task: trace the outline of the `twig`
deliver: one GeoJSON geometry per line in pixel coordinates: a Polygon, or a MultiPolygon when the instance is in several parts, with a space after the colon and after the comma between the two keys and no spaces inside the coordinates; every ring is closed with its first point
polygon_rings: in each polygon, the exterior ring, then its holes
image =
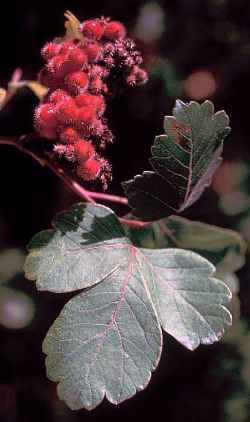
{"type": "Polygon", "coordinates": [[[145,222],[137,220],[132,220],[120,217],[119,220],[121,223],[126,225],[132,227],[140,229],[142,229],[151,225],[153,223],[151,222],[145,222]]]}
{"type": "Polygon", "coordinates": [[[97,199],[103,200],[105,201],[117,203],[121,204],[128,205],[128,201],[127,198],[114,195],[107,194],[98,192],[86,191],[92,198],[97,199]]]}
{"type": "MultiPolygon", "coordinates": [[[[65,173],[64,169],[52,160],[51,156],[46,157],[46,155],[41,157],[24,146],[25,141],[30,139],[30,136],[26,136],[16,137],[10,137],[0,138],[0,144],[4,145],[13,146],[21,152],[31,157],[41,165],[50,168],[68,187],[70,189],[82,199],[88,202],[95,203],[95,200],[98,199],[105,201],[122,204],[124,205],[128,205],[128,201],[127,198],[114,195],[107,194],[96,192],[89,191],[85,189],[77,182],[65,173]]],[[[123,218],[119,218],[119,221],[123,224],[136,228],[141,229],[150,225],[151,223],[123,218]]]]}

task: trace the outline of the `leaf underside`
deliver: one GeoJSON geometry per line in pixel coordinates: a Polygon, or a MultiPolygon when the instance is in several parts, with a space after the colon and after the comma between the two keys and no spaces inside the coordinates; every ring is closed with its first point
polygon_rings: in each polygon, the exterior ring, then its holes
{"type": "Polygon", "coordinates": [[[60,398],[66,402],[71,409],[94,408],[106,397],[111,402],[117,404],[132,396],[138,391],[146,387],[160,359],[162,344],[161,328],[173,336],[187,348],[193,350],[200,344],[209,344],[220,339],[226,326],[231,323],[231,315],[227,308],[231,295],[226,285],[213,277],[215,269],[208,261],[195,253],[181,249],[145,249],[134,246],[126,235],[115,214],[109,209],[103,206],[91,204],[78,204],[70,211],[59,215],[54,222],[54,230],[42,232],[33,238],[29,246],[30,251],[25,264],[26,278],[37,281],[38,289],[56,292],[67,292],[89,288],[80,292],[68,302],[50,329],[43,344],[43,351],[47,355],[46,362],[48,377],[58,383],[58,393],[60,398]]]}
{"type": "Polygon", "coordinates": [[[206,101],[200,105],[193,101],[187,104],[178,99],[172,116],[166,116],[164,122],[165,135],[157,136],[151,150],[152,154],[150,161],[153,171],[146,171],[130,180],[123,183],[123,187],[127,196],[134,215],[149,221],[160,219],[174,213],[180,213],[195,203],[210,183],[214,174],[222,160],[223,141],[230,131],[228,115],[222,110],[214,114],[214,107],[211,101],[206,101]]]}

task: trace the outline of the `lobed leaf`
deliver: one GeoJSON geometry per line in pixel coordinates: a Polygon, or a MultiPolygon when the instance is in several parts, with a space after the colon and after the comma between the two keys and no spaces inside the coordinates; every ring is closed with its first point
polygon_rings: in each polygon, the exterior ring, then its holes
{"type": "Polygon", "coordinates": [[[126,233],[133,243],[140,247],[159,248],[173,247],[191,250],[203,256],[216,266],[217,271],[229,273],[235,272],[244,265],[246,249],[247,246],[240,234],[232,230],[200,222],[192,221],[179,216],[170,216],[170,217],[160,220],[141,230],[137,230],[132,227],[126,227],[126,233]]]}
{"type": "Polygon", "coordinates": [[[230,291],[224,283],[212,277],[215,270],[214,266],[200,256],[192,252],[178,249],[170,249],[166,250],[157,250],[157,254],[154,250],[143,250],[143,254],[151,263],[150,267],[151,289],[163,329],[170,334],[186,347],[191,350],[195,349],[201,344],[211,344],[219,340],[224,333],[225,324],[230,325],[232,322],[230,313],[226,306],[232,298],[230,291]]]}
{"type": "Polygon", "coordinates": [[[127,259],[129,242],[124,233],[115,215],[106,208],[92,207],[88,205],[80,204],[75,204],[70,212],[59,214],[53,223],[55,230],[45,231],[40,233],[34,237],[28,246],[30,253],[26,260],[24,268],[26,277],[32,280],[37,280],[37,288],[40,290],[47,290],[58,293],[69,292],[89,287],[99,282],[113,272],[119,267],[123,260],[127,259]]]}
{"type": "Polygon", "coordinates": [[[125,264],[101,283],[86,293],[80,294],[69,301],[49,331],[43,345],[43,350],[48,356],[46,360],[47,371],[50,379],[59,382],[58,393],[59,397],[66,402],[71,409],[79,409],[83,407],[90,410],[98,405],[103,399],[105,395],[111,403],[117,404],[132,396],[139,390],[145,388],[150,379],[152,370],[156,368],[160,357],[162,344],[162,334],[155,311],[145,289],[135,256],[131,255],[128,269],[125,264]]]}
{"type": "Polygon", "coordinates": [[[68,302],[55,322],[50,329],[43,344],[43,350],[47,355],[46,362],[48,377],[58,383],[58,395],[73,409],[87,408],[91,409],[97,406],[105,396],[111,402],[117,404],[132,396],[148,384],[152,372],[156,367],[160,358],[162,343],[160,326],[184,345],[192,350],[200,344],[208,344],[218,340],[223,333],[226,326],[231,323],[231,317],[227,307],[231,294],[226,285],[212,277],[215,269],[207,260],[194,253],[181,249],[145,249],[134,246],[126,235],[118,219],[111,210],[103,206],[91,204],[78,204],[70,211],[59,215],[54,222],[55,229],[36,235],[29,245],[30,253],[25,264],[26,276],[33,280],[37,279],[38,289],[63,292],[91,287],[85,292],[81,292],[68,302]]]}
{"type": "Polygon", "coordinates": [[[137,175],[133,179],[123,183],[123,187],[135,215],[147,220],[157,220],[173,213],[180,213],[197,201],[205,189],[211,182],[214,174],[222,160],[223,141],[230,131],[228,117],[224,111],[220,111],[214,114],[214,107],[211,101],[206,101],[200,105],[193,101],[187,104],[178,99],[172,116],[166,116],[164,123],[165,134],[156,137],[154,144],[151,150],[152,154],[150,163],[154,171],[146,171],[141,175],[137,175]]]}

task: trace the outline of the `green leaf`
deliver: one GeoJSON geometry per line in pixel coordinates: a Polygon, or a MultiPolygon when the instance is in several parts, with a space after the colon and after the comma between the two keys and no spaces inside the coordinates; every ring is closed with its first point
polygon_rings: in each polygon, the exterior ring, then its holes
{"type": "Polygon", "coordinates": [[[103,399],[105,395],[111,403],[117,404],[131,397],[139,390],[145,388],[151,378],[151,371],[155,369],[158,363],[161,352],[162,335],[155,311],[146,291],[136,258],[131,254],[129,269],[126,264],[120,266],[118,271],[106,278],[103,282],[86,293],[79,294],[68,303],[48,333],[43,345],[43,350],[48,356],[46,360],[47,371],[50,379],[59,382],[58,393],[59,397],[66,402],[72,410],[82,408],[91,409],[97,406],[103,399]]]}
{"type": "Polygon", "coordinates": [[[226,229],[216,226],[200,222],[192,221],[182,217],[176,216],[169,217],[155,222],[149,226],[139,230],[132,227],[125,226],[124,228],[128,236],[135,245],[139,247],[154,248],[160,248],[173,247],[191,250],[198,253],[207,259],[216,266],[217,271],[229,273],[235,272],[244,265],[247,246],[245,241],[239,233],[232,230],[226,229]]]}
{"type": "Polygon", "coordinates": [[[129,199],[134,215],[150,221],[162,218],[173,213],[180,213],[197,201],[206,187],[210,185],[213,176],[222,160],[223,141],[230,131],[228,117],[224,111],[220,111],[214,114],[214,106],[210,101],[206,101],[200,105],[192,100],[188,105],[178,99],[172,116],[166,116],[164,123],[165,134],[156,137],[152,150],[152,155],[150,162],[154,171],[146,171],[141,175],[137,175],[133,179],[123,183],[124,190],[129,199]]]}
{"type": "Polygon", "coordinates": [[[151,250],[143,250],[144,255],[151,263],[151,287],[158,314],[161,321],[162,328],[190,350],[193,350],[201,344],[210,344],[219,340],[224,333],[225,324],[231,325],[231,315],[229,311],[225,306],[231,298],[231,293],[224,283],[212,277],[214,270],[214,266],[200,256],[192,252],[175,249],[169,249],[167,250],[151,250]]]}
{"type": "Polygon", "coordinates": [[[172,335],[188,348],[192,350],[201,343],[211,343],[219,339],[230,321],[230,315],[226,307],[232,295],[226,285],[212,277],[215,268],[205,259],[194,253],[180,249],[149,250],[135,247],[126,235],[116,215],[109,209],[103,206],[92,204],[78,204],[70,211],[59,215],[54,222],[55,230],[43,232],[34,237],[29,246],[30,252],[25,265],[27,277],[37,281],[39,289],[52,291],[65,292],[91,287],[86,291],[80,293],[70,300],[50,329],[44,342],[43,349],[47,355],[46,364],[49,378],[59,383],[58,388],[59,397],[67,402],[71,409],[87,408],[91,409],[97,406],[105,396],[111,403],[118,403],[130,397],[147,385],[152,372],[157,366],[161,352],[161,336],[160,323],[165,331],[172,335]],[[182,314],[186,325],[182,323],[182,314]]]}
{"type": "Polygon", "coordinates": [[[65,27],[66,29],[65,40],[69,41],[77,39],[77,40],[84,41],[84,39],[83,35],[81,31],[81,24],[79,20],[69,11],[67,11],[64,16],[66,17],[65,27]]]}
{"type": "Polygon", "coordinates": [[[40,290],[47,290],[58,293],[75,291],[76,290],[86,288],[98,283],[118,268],[122,259],[127,259],[128,254],[127,247],[128,241],[115,215],[110,212],[108,208],[91,206],[82,204],[75,204],[70,212],[59,214],[53,223],[56,230],[45,231],[40,233],[33,238],[28,247],[30,253],[26,260],[24,268],[26,277],[32,280],[37,280],[37,288],[40,290]]]}

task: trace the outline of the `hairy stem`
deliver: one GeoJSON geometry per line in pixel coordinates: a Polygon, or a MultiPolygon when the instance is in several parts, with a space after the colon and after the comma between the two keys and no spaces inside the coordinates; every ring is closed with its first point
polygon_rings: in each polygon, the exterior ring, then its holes
{"type": "MultiPolygon", "coordinates": [[[[58,163],[54,162],[50,155],[46,155],[40,156],[29,149],[25,146],[25,141],[29,139],[29,136],[22,136],[20,137],[9,137],[0,138],[0,144],[4,145],[13,146],[21,152],[31,157],[41,165],[45,168],[45,166],[51,169],[68,187],[70,189],[82,199],[88,202],[95,203],[97,199],[101,200],[125,205],[128,205],[128,201],[127,198],[98,192],[93,192],[85,189],[77,182],[68,175],[67,175],[62,167],[60,167],[58,163]]],[[[126,219],[127,218],[119,218],[119,221],[123,224],[136,228],[141,229],[151,224],[146,222],[126,219]]]]}

